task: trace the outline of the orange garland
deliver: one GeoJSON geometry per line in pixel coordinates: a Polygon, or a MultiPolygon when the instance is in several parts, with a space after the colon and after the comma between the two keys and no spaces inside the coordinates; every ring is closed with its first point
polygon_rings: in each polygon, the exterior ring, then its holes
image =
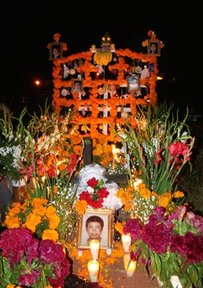
{"type": "Polygon", "coordinates": [[[93,138],[105,139],[107,141],[113,141],[114,137],[114,130],[113,125],[118,124],[124,125],[128,120],[132,126],[136,126],[135,117],[137,105],[147,105],[147,98],[153,106],[156,102],[156,85],[158,70],[156,56],[133,52],[128,49],[120,49],[115,51],[118,58],[118,62],[114,64],[109,64],[108,67],[109,71],[117,70],[117,80],[107,79],[97,79],[92,80],[91,73],[97,73],[98,69],[92,62],[92,57],[93,55],[91,51],[83,52],[68,56],[61,59],[54,60],[53,75],[54,90],[53,95],[53,105],[59,114],[62,107],[69,107],[74,106],[75,115],[73,123],[79,126],[75,132],[81,135],[80,128],[83,132],[83,137],[86,136],[93,138]],[[105,99],[98,99],[99,91],[102,87],[108,87],[114,85],[114,87],[127,87],[127,82],[125,72],[129,69],[129,65],[126,61],[126,57],[132,61],[136,59],[145,62],[149,62],[154,66],[154,70],[151,76],[145,79],[140,80],[140,85],[148,85],[150,92],[144,98],[136,99],[132,93],[128,92],[128,98],[119,98],[115,95],[111,94],[111,98],[105,99]],[[89,99],[84,100],[80,100],[77,92],[72,93],[74,99],[68,99],[60,97],[60,88],[72,88],[72,79],[67,81],[62,79],[62,64],[69,63],[81,59],[82,63],[75,70],[84,75],[83,86],[89,89],[89,99]],[[117,118],[118,108],[127,105],[131,109],[131,113],[126,115],[127,118],[117,118]],[[106,105],[110,112],[110,116],[103,118],[99,118],[99,107],[106,105]],[[79,114],[79,108],[87,106],[90,109],[91,115],[87,117],[84,117],[79,114]],[[102,131],[98,131],[98,127],[103,127],[103,124],[107,124],[109,129],[106,136],[102,131]]]}

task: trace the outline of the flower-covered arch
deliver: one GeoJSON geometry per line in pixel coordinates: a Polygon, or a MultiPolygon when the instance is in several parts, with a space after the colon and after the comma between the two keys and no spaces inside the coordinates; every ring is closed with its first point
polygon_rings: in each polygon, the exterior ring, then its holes
{"type": "Polygon", "coordinates": [[[130,122],[132,125],[136,125],[135,119],[136,111],[136,107],[139,105],[143,106],[149,104],[154,105],[157,99],[156,88],[156,84],[158,72],[156,55],[140,53],[134,52],[128,49],[115,49],[115,45],[111,42],[111,38],[107,35],[102,38],[101,47],[97,49],[95,45],[91,46],[90,51],[75,54],[53,60],[53,81],[54,87],[52,103],[58,113],[63,116],[74,110],[74,117],[72,121],[76,126],[75,132],[85,137],[90,137],[93,139],[103,139],[113,141],[115,136],[115,127],[125,125],[126,121],[130,122]],[[135,86],[132,85],[135,80],[135,86]]]}

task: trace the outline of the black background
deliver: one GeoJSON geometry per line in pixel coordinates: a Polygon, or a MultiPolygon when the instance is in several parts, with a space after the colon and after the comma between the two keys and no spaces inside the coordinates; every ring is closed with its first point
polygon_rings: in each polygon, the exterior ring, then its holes
{"type": "Polygon", "coordinates": [[[61,33],[61,41],[67,43],[68,47],[67,55],[89,50],[92,44],[100,46],[101,38],[105,33],[109,33],[117,49],[126,48],[136,52],[146,52],[146,48],[142,47],[142,41],[148,38],[147,33],[151,29],[165,45],[158,60],[159,73],[165,78],[157,83],[158,99],[165,99],[169,102],[174,102],[176,106],[182,108],[195,105],[197,110],[201,109],[199,103],[201,99],[203,78],[202,69],[202,46],[200,42],[202,37],[200,9],[195,3],[176,7],[177,3],[162,1],[161,4],[130,2],[119,3],[106,1],[82,3],[67,1],[58,1],[54,4],[49,1],[10,1],[1,8],[1,59],[2,81],[1,100],[14,111],[18,111],[24,106],[28,106],[32,110],[44,103],[46,98],[51,99],[52,91],[52,64],[49,60],[49,51],[46,44],[53,41],[53,33],[61,33]],[[41,86],[37,87],[33,84],[36,79],[41,79],[41,86]]]}

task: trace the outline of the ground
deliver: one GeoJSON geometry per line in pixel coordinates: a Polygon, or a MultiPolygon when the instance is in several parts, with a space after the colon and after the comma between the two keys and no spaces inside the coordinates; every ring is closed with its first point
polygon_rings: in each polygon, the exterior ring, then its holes
{"type": "MultiPolygon", "coordinates": [[[[122,259],[121,260],[113,265],[112,264],[111,270],[109,275],[109,279],[106,280],[112,279],[112,288],[133,288],[137,287],[142,288],[159,288],[158,283],[156,279],[150,280],[148,276],[144,273],[143,268],[140,266],[137,267],[132,277],[127,277],[126,273],[124,269],[124,265],[122,259]]],[[[76,262],[78,261],[74,261],[73,268],[73,273],[77,275],[77,271],[79,263],[76,262]]],[[[71,287],[78,288],[85,288],[86,286],[79,286],[72,285],[74,286],[67,285],[68,288],[73,288],[71,287]]]]}

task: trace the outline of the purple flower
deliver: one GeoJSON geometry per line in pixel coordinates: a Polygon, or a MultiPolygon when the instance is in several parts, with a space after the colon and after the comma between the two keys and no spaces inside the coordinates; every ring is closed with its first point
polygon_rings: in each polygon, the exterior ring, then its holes
{"type": "Polygon", "coordinates": [[[124,234],[128,234],[129,233],[131,237],[132,242],[140,238],[141,237],[141,233],[140,231],[141,227],[137,219],[130,219],[125,225],[123,229],[124,234]]]}
{"type": "Polygon", "coordinates": [[[15,264],[16,266],[16,274],[15,276],[18,280],[19,285],[26,286],[30,286],[34,284],[38,285],[38,282],[41,278],[46,277],[50,284],[54,287],[64,287],[64,280],[70,273],[70,264],[65,254],[61,245],[55,243],[51,240],[39,240],[34,238],[32,233],[30,230],[22,228],[15,228],[11,229],[4,230],[0,235],[0,248],[2,251],[2,256],[8,260],[11,268],[11,273],[15,264]],[[52,277],[54,278],[47,278],[52,277]]]}
{"type": "Polygon", "coordinates": [[[171,236],[171,229],[169,229],[162,223],[150,222],[143,226],[142,233],[142,239],[145,244],[147,244],[150,249],[155,252],[159,254],[164,253],[166,252],[168,245],[169,247],[171,236]]]}
{"type": "Polygon", "coordinates": [[[203,238],[202,236],[194,235],[193,233],[189,232],[187,232],[184,237],[176,234],[172,236],[171,243],[171,248],[170,246],[171,252],[175,252],[176,251],[184,258],[186,258],[189,263],[198,263],[202,261],[203,261],[203,238]]]}
{"type": "Polygon", "coordinates": [[[60,244],[56,244],[51,240],[41,240],[39,248],[40,256],[40,261],[47,263],[59,262],[63,260],[65,256],[62,246],[60,244]]]}
{"type": "Polygon", "coordinates": [[[14,229],[8,229],[3,231],[0,236],[0,248],[2,251],[2,256],[3,256],[9,260],[10,262],[11,267],[20,262],[20,261],[31,244],[32,240],[32,233],[30,230],[26,229],[16,228],[12,228],[14,229]]]}
{"type": "Polygon", "coordinates": [[[19,284],[25,286],[29,286],[33,284],[38,280],[36,279],[40,276],[40,272],[38,272],[34,270],[33,269],[30,273],[22,274],[19,278],[19,284]]]}
{"type": "Polygon", "coordinates": [[[202,235],[203,233],[203,217],[199,215],[197,215],[193,212],[192,211],[188,211],[185,217],[185,221],[191,226],[196,228],[202,235]]]}

